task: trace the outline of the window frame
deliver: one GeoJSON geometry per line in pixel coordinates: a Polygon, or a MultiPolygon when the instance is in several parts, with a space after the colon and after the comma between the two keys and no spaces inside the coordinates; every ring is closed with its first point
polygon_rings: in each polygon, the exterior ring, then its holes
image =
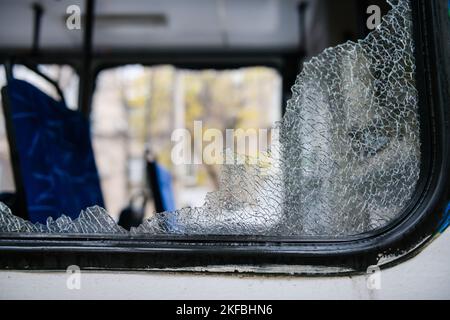
{"type": "Polygon", "coordinates": [[[249,236],[146,236],[38,234],[0,234],[0,269],[39,270],[64,270],[70,265],[78,265],[81,269],[98,270],[166,270],[228,272],[280,273],[304,275],[336,275],[366,273],[368,266],[378,265],[383,268],[394,266],[416,255],[424,246],[447,228],[450,222],[450,136],[449,61],[447,0],[412,0],[413,8],[414,34],[416,47],[416,77],[419,96],[422,137],[422,177],[416,194],[402,216],[385,228],[358,236],[337,239],[327,238],[281,238],[249,236]],[[385,262],[379,263],[382,256],[385,262]]]}

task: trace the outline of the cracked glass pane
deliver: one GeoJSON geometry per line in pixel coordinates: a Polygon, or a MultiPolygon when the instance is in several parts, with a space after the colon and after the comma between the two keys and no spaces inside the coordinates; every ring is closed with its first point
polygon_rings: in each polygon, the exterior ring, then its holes
{"type": "Polygon", "coordinates": [[[78,218],[74,220],[64,215],[54,220],[50,216],[47,220],[46,225],[37,223],[35,224],[20,218],[12,214],[10,209],[7,206],[0,202],[0,232],[28,232],[51,233],[70,233],[93,234],[127,233],[124,229],[117,225],[115,221],[111,218],[105,210],[97,206],[85,209],[81,212],[78,218]]]}
{"type": "MultiPolygon", "coordinates": [[[[343,236],[359,234],[381,228],[400,216],[414,194],[420,173],[420,137],[418,109],[418,96],[415,84],[414,44],[412,38],[411,6],[408,0],[390,0],[392,10],[383,17],[382,23],[364,39],[357,42],[349,42],[326,50],[305,64],[292,89],[293,95],[284,118],[274,126],[272,143],[265,157],[254,163],[247,158],[238,158],[229,150],[225,151],[225,157],[232,157],[233,164],[224,164],[219,191],[210,193],[202,207],[184,209],[157,214],[129,232],[133,235],[173,234],[194,235],[332,236],[343,236]]],[[[14,216],[5,205],[0,205],[0,232],[91,233],[127,233],[110,218],[106,211],[98,207],[87,209],[74,221],[64,216],[56,220],[49,219],[46,225],[32,224],[14,216]]]]}

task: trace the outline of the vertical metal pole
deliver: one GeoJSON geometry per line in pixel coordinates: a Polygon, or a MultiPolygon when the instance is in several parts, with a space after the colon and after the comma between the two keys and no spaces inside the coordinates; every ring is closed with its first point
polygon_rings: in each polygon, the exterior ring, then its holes
{"type": "Polygon", "coordinates": [[[34,12],[33,30],[32,55],[37,55],[39,48],[39,40],[41,32],[41,22],[43,13],[43,9],[41,5],[37,3],[32,3],[33,14],[34,12]]]}
{"type": "Polygon", "coordinates": [[[79,98],[79,110],[88,118],[90,111],[92,94],[94,85],[94,76],[92,68],[93,44],[94,15],[95,0],[86,0],[85,5],[86,11],[84,23],[82,63],[80,75],[79,98]]]}
{"type": "Polygon", "coordinates": [[[287,102],[291,97],[291,87],[295,82],[298,73],[301,66],[301,62],[305,57],[307,51],[306,48],[307,33],[306,30],[306,10],[309,4],[305,1],[303,1],[297,6],[298,11],[299,23],[298,27],[299,29],[299,45],[297,50],[295,53],[284,56],[284,63],[283,67],[281,71],[282,79],[282,93],[281,97],[282,101],[282,114],[284,117],[285,111],[286,113],[287,102]]]}
{"type": "Polygon", "coordinates": [[[306,10],[308,6],[308,2],[301,2],[298,6],[299,26],[300,46],[299,51],[302,58],[306,55],[307,51],[307,37],[306,26],[307,28],[306,21],[306,10]]]}

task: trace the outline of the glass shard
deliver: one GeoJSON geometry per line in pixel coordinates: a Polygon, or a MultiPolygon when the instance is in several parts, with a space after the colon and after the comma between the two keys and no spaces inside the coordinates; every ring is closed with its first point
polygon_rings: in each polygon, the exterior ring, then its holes
{"type": "Polygon", "coordinates": [[[10,209],[7,206],[0,202],[0,232],[26,232],[53,233],[97,234],[96,233],[104,234],[115,233],[126,233],[126,230],[117,225],[113,219],[108,214],[105,210],[97,206],[88,208],[82,211],[77,219],[73,220],[65,215],[63,215],[54,221],[51,217],[47,219],[46,225],[38,223],[34,224],[18,217],[12,214],[10,209]]]}
{"type": "MultiPolygon", "coordinates": [[[[242,164],[224,165],[220,190],[209,194],[203,207],[188,208],[156,215],[130,231],[131,235],[170,234],[297,236],[345,236],[367,232],[384,226],[400,215],[415,191],[420,172],[420,133],[417,91],[415,85],[415,64],[410,1],[406,0],[391,0],[392,9],[383,19],[382,23],[366,38],[355,43],[349,42],[325,51],[305,64],[293,87],[293,97],[288,103],[287,111],[282,121],[275,126],[280,135],[268,153],[269,160],[256,164],[242,164]]],[[[79,218],[73,221],[64,216],[54,221],[49,219],[46,226],[33,225],[14,216],[3,204],[0,216],[0,232],[126,233],[102,209],[95,207],[82,212],[79,218]]]]}

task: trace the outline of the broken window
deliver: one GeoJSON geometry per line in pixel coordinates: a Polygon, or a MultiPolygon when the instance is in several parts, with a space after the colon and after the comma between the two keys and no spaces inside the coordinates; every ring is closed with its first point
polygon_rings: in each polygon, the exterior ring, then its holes
{"type": "Polygon", "coordinates": [[[118,221],[122,209],[130,204],[140,209],[144,208],[144,216],[151,217],[157,210],[148,191],[147,162],[146,152],[170,173],[173,187],[173,209],[203,205],[206,193],[217,190],[219,182],[220,164],[210,163],[204,151],[208,144],[202,139],[209,128],[214,128],[222,134],[229,129],[270,129],[273,123],[281,119],[281,79],[276,70],[266,67],[252,67],[224,70],[202,69],[198,70],[177,68],[171,65],[144,66],[140,65],[126,65],[101,71],[97,79],[91,116],[92,140],[105,203],[105,208],[114,219],[118,221]],[[197,143],[199,147],[191,149],[193,158],[203,157],[201,163],[195,165],[192,161],[180,164],[174,163],[170,157],[175,145],[171,138],[178,128],[188,131],[191,137],[190,145],[197,143]],[[197,134],[197,125],[201,120],[201,134],[197,134]]]}
{"type": "MultiPolygon", "coordinates": [[[[326,50],[305,64],[292,89],[293,95],[288,104],[286,113],[281,121],[273,126],[279,137],[273,140],[264,158],[253,163],[225,149],[225,154],[233,157],[233,164],[223,164],[219,190],[208,194],[203,206],[156,214],[138,227],[130,230],[129,235],[179,234],[184,235],[346,236],[368,232],[385,226],[401,215],[413,196],[420,174],[420,132],[417,90],[415,86],[415,63],[412,30],[411,6],[408,0],[391,0],[392,9],[383,19],[381,24],[364,39],[357,42],[349,42],[326,50]]],[[[32,224],[14,216],[6,206],[1,205],[0,232],[88,233],[113,233],[126,234],[103,209],[98,207],[88,208],[74,221],[64,216],[56,220],[50,218],[46,225],[32,224]]]]}

